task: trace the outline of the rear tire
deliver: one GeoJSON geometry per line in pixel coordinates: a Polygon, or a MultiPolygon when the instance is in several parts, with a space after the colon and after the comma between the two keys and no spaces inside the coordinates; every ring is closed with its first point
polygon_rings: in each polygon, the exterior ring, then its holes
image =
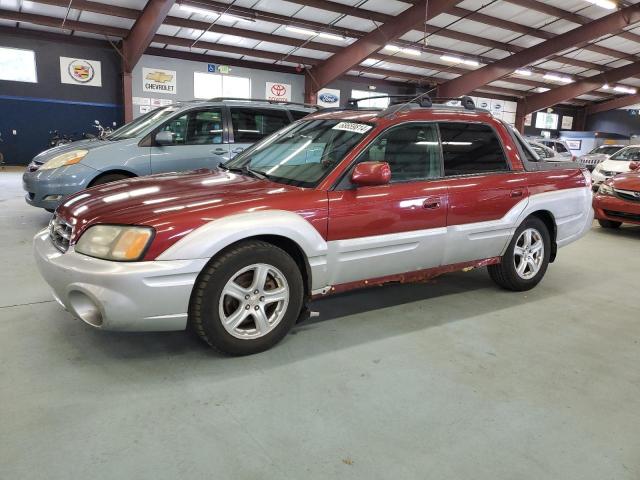
{"type": "Polygon", "coordinates": [[[621,227],[622,223],[622,222],[613,221],[604,219],[602,220],[598,220],[598,222],[602,228],[609,229],[617,229],[621,227]]]}
{"type": "Polygon", "coordinates": [[[247,241],[239,244],[211,261],[199,275],[193,290],[189,311],[189,325],[203,341],[220,352],[231,355],[247,355],[267,350],[284,338],[296,322],[303,305],[303,280],[298,265],[285,251],[271,244],[261,241],[247,241]]]}
{"type": "Polygon", "coordinates": [[[98,177],[90,183],[89,187],[93,187],[99,185],[101,185],[129,178],[132,177],[122,174],[115,173],[113,174],[106,174],[98,177]]]}
{"type": "Polygon", "coordinates": [[[537,217],[529,217],[519,226],[509,244],[500,264],[488,266],[488,271],[492,280],[502,288],[513,291],[526,291],[535,287],[545,275],[549,262],[551,250],[551,241],[549,232],[545,223],[537,217]]]}

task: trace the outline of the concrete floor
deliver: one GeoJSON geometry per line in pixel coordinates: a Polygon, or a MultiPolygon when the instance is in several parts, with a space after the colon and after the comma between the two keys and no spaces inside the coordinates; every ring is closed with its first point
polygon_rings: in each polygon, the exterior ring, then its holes
{"type": "Polygon", "coordinates": [[[640,479],[640,254],[640,227],[607,232],[597,227],[582,241],[563,249],[536,290],[518,295],[496,289],[483,270],[443,276],[431,285],[393,286],[350,294],[316,303],[322,317],[300,326],[273,350],[247,358],[221,358],[186,333],[118,334],[97,331],[72,318],[53,302],[31,259],[30,244],[33,234],[48,223],[48,214],[24,205],[18,173],[0,174],[0,479],[296,479],[533,479],[640,479]]]}

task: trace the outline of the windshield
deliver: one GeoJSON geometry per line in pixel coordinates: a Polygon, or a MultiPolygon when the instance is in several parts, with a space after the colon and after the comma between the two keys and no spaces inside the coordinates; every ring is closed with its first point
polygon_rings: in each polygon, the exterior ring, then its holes
{"type": "Polygon", "coordinates": [[[158,122],[166,118],[178,110],[180,109],[175,106],[169,106],[156,109],[149,112],[116,130],[111,135],[107,136],[109,140],[120,140],[134,138],[138,136],[149,128],[154,126],[158,122]]]}
{"type": "Polygon", "coordinates": [[[611,155],[615,153],[621,149],[621,147],[617,146],[608,146],[602,145],[604,146],[599,146],[588,153],[593,154],[600,154],[611,155]]]}
{"type": "Polygon", "coordinates": [[[275,182],[304,187],[314,187],[335,168],[351,149],[362,140],[374,125],[360,122],[318,119],[297,122],[273,134],[223,165],[227,169],[243,169],[263,175],[275,182]]]}
{"type": "Polygon", "coordinates": [[[636,161],[640,160],[640,147],[627,147],[620,150],[616,153],[610,157],[610,160],[628,161],[636,161]]]}

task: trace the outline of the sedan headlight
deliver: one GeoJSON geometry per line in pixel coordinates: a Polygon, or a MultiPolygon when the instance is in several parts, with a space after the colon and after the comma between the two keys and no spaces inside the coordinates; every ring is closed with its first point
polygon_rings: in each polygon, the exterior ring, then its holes
{"type": "Polygon", "coordinates": [[[614,194],[614,189],[610,186],[604,183],[600,185],[598,192],[598,194],[603,195],[613,196],[614,194]]]}
{"type": "Polygon", "coordinates": [[[81,236],[75,247],[76,252],[90,256],[107,260],[122,261],[135,261],[140,259],[143,255],[151,241],[154,234],[154,229],[147,227],[142,227],[107,225],[97,225],[91,227],[85,232],[81,236]]]}
{"type": "Polygon", "coordinates": [[[88,154],[88,150],[72,150],[74,151],[67,152],[54,157],[42,165],[39,170],[53,169],[78,163],[88,154]]]}

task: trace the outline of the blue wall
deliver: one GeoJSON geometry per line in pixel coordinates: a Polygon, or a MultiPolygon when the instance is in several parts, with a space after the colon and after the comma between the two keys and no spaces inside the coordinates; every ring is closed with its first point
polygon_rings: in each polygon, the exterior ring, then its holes
{"type": "Polygon", "coordinates": [[[41,33],[36,36],[16,32],[12,29],[0,29],[0,46],[35,50],[38,83],[0,81],[0,132],[2,140],[0,151],[9,165],[25,165],[38,153],[46,148],[51,130],[58,130],[61,134],[80,135],[84,132],[95,133],[94,121],[99,120],[105,127],[115,122],[121,126],[123,118],[122,97],[119,56],[108,43],[81,39],[74,36],[73,41],[64,36],[41,33]],[[95,87],[64,84],[60,82],[59,56],[73,57],[101,61],[102,87],[95,87]]]}
{"type": "Polygon", "coordinates": [[[612,110],[588,116],[586,122],[586,128],[590,131],[599,131],[610,132],[630,136],[640,134],[640,116],[636,115],[632,115],[626,110],[612,110]]]}

